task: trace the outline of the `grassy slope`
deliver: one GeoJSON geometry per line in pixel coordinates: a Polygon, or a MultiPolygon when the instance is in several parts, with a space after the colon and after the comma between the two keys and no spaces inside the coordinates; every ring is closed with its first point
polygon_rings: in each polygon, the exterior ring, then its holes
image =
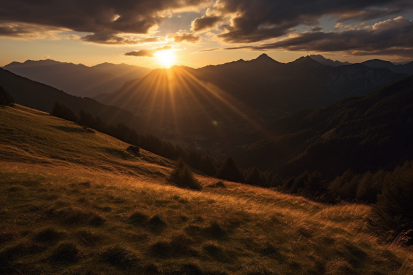
{"type": "Polygon", "coordinates": [[[142,150],[142,157],[132,156],[124,150],[129,145],[100,133],[90,133],[74,124],[22,106],[0,108],[0,221],[0,274],[138,274],[143,273],[154,274],[158,271],[164,274],[238,274],[409,274],[413,272],[412,253],[397,246],[379,245],[366,229],[365,220],[371,209],[367,206],[351,204],[338,206],[329,206],[263,189],[227,182],[224,187],[212,188],[215,179],[198,176],[205,188],[200,192],[183,190],[165,184],[164,176],[171,168],[171,161],[142,150]]]}

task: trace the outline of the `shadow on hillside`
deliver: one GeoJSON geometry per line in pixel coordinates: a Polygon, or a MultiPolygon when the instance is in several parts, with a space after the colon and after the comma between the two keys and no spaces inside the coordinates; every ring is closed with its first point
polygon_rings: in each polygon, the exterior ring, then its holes
{"type": "Polygon", "coordinates": [[[89,133],[89,131],[82,128],[76,127],[60,126],[50,126],[58,130],[70,133],[89,133]]]}

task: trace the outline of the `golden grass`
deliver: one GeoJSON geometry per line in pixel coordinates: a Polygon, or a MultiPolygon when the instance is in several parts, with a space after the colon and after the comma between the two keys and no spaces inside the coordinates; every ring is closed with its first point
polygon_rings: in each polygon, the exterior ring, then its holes
{"type": "MultiPolygon", "coordinates": [[[[67,132],[58,130],[67,122],[27,108],[0,108],[0,260],[0,274],[156,274],[285,274],[413,274],[413,253],[401,247],[379,244],[364,224],[370,212],[370,206],[354,204],[331,206],[313,202],[303,198],[279,193],[266,189],[224,181],[224,187],[212,188],[217,179],[197,176],[204,187],[202,191],[190,191],[167,185],[164,178],[172,166],[170,161],[144,151],[141,158],[130,156],[125,150],[128,145],[99,133],[89,134],[75,131],[67,132]],[[144,217],[135,224],[130,218],[133,214],[144,217]]],[[[70,123],[71,128],[81,128],[70,123]]]]}

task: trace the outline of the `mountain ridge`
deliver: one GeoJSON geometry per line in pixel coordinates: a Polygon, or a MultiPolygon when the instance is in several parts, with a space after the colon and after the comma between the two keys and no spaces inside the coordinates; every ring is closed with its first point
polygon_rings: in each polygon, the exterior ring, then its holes
{"type": "Polygon", "coordinates": [[[124,82],[144,76],[152,70],[134,65],[103,63],[91,67],[81,64],[76,64],[68,62],[61,62],[49,59],[47,60],[27,60],[23,63],[19,62],[12,62],[2,68],[38,82],[44,83],[74,95],[91,97],[101,93],[110,93],[117,89],[121,88],[124,82]]]}

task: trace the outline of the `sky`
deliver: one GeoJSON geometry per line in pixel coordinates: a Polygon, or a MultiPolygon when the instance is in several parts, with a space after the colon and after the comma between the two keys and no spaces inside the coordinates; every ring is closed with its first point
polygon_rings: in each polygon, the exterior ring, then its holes
{"type": "Polygon", "coordinates": [[[413,0],[407,0],[203,0],[35,0],[0,0],[0,67],[16,61],[51,59],[63,62],[81,63],[90,66],[106,62],[118,64],[123,63],[151,68],[166,67],[173,65],[183,65],[195,68],[234,61],[239,59],[250,60],[264,53],[281,62],[290,62],[302,56],[320,54],[330,59],[355,63],[376,58],[397,62],[413,61],[413,0]]]}

